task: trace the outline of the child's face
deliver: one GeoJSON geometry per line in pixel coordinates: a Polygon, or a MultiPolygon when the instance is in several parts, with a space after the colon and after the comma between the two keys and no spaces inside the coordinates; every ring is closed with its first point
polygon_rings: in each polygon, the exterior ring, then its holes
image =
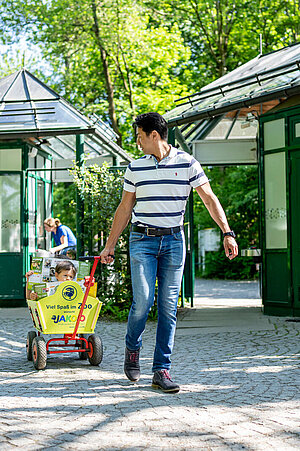
{"type": "Polygon", "coordinates": [[[55,276],[57,280],[57,281],[61,281],[72,280],[74,279],[74,273],[72,269],[68,270],[64,270],[59,273],[55,272],[55,276]]]}

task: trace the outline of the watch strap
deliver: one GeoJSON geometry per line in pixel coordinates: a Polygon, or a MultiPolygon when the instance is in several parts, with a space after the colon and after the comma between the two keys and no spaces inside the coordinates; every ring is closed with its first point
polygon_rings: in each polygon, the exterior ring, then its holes
{"type": "Polygon", "coordinates": [[[234,238],[236,237],[236,235],[234,231],[233,230],[228,232],[223,233],[223,238],[227,237],[225,236],[230,236],[234,238]]]}

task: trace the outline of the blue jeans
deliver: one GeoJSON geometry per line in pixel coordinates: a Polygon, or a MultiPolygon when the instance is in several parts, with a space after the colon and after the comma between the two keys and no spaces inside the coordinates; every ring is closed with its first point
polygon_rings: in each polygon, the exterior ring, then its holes
{"type": "Polygon", "coordinates": [[[157,279],[157,299],[158,319],[156,335],[156,343],[152,371],[163,369],[170,369],[171,363],[171,355],[173,347],[176,324],[176,312],[185,259],[185,244],[184,235],[182,231],[174,234],[157,237],[149,236],[136,232],[130,232],[130,252],[131,274],[133,293],[133,300],[128,319],[126,339],[126,347],[131,350],[138,350],[142,345],[142,337],[149,312],[154,303],[156,279],[157,279]]]}

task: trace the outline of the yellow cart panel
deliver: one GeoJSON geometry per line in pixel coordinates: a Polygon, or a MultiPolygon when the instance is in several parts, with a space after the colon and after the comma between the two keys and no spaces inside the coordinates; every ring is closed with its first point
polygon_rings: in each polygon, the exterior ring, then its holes
{"type": "MultiPolygon", "coordinates": [[[[73,281],[65,281],[60,284],[54,294],[35,301],[31,300],[27,300],[28,305],[35,328],[44,334],[72,334],[74,330],[75,326],[84,296],[84,292],[78,283],[73,281]]],[[[78,329],[78,334],[87,333],[93,333],[100,311],[102,304],[96,297],[88,296],[78,329]]]]}

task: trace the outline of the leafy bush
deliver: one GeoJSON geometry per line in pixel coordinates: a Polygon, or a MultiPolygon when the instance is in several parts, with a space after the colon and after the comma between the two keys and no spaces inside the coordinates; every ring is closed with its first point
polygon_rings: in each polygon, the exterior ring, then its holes
{"type": "MultiPolygon", "coordinates": [[[[258,168],[255,166],[234,166],[230,167],[208,167],[204,169],[209,179],[213,190],[219,199],[226,213],[230,227],[234,230],[237,236],[237,241],[239,246],[239,250],[248,248],[252,246],[259,247],[259,224],[258,220],[259,216],[258,191],[258,168]]],[[[198,271],[198,275],[209,278],[232,279],[249,279],[257,277],[257,272],[252,259],[239,256],[231,262],[226,257],[222,246],[219,251],[206,253],[206,257],[205,264],[206,268],[204,274],[198,271]]],[[[207,210],[199,197],[200,196],[194,195],[194,217],[195,237],[197,237],[197,230],[212,227],[216,227],[207,210]]]]}
{"type": "Polygon", "coordinates": [[[248,280],[253,279],[258,277],[258,273],[252,259],[239,256],[234,259],[235,260],[230,261],[225,255],[223,248],[218,251],[214,252],[207,252],[205,259],[205,271],[201,273],[201,277],[215,279],[223,279],[244,280],[248,280]]]}
{"type": "MultiPolygon", "coordinates": [[[[75,166],[71,172],[74,178],[74,182],[84,203],[83,232],[84,243],[88,243],[88,250],[85,251],[90,254],[99,255],[106,242],[112,223],[115,211],[121,199],[123,183],[123,170],[112,171],[106,163],[102,166],[95,165],[88,167],[82,168],[75,166]]],[[[116,246],[114,263],[111,265],[98,265],[96,276],[98,284],[98,297],[103,303],[102,313],[111,315],[120,320],[126,320],[129,312],[132,298],[128,249],[129,235],[129,228],[127,227],[124,231],[116,246]]]]}

